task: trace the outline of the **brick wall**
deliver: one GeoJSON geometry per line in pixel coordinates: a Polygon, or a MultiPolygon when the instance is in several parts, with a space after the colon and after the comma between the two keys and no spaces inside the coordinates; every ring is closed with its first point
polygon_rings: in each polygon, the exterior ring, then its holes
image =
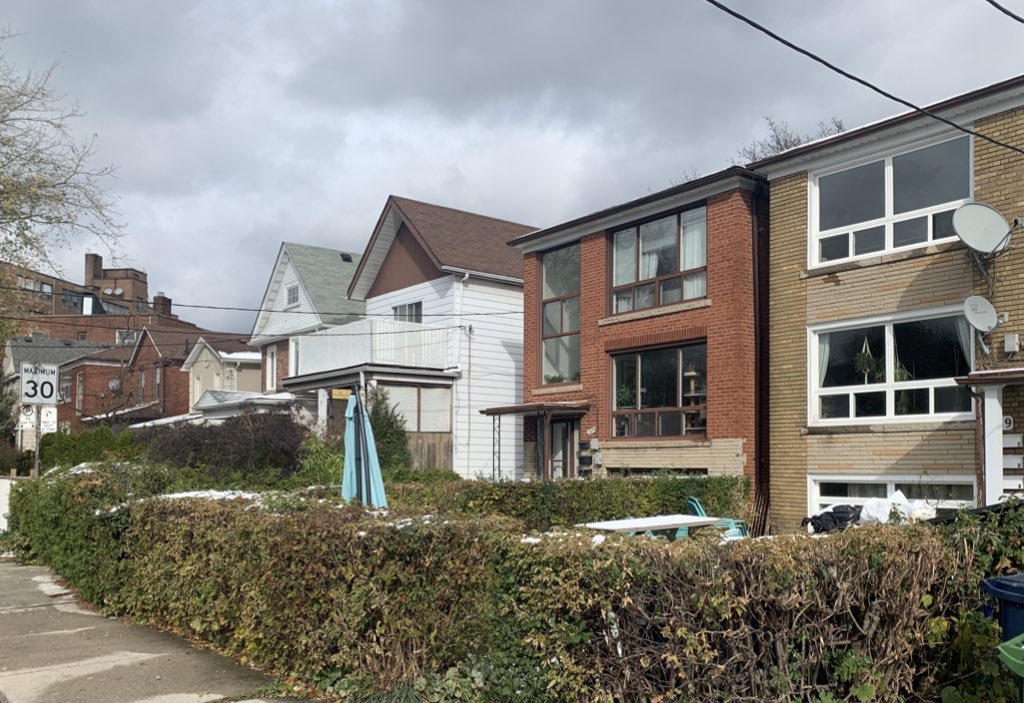
{"type": "MultiPolygon", "coordinates": [[[[607,232],[601,231],[584,236],[580,243],[580,382],[543,386],[540,335],[540,255],[534,252],[524,257],[524,402],[587,400],[591,406],[580,422],[581,435],[600,439],[605,468],[708,468],[710,472],[754,475],[755,391],[754,292],[750,192],[735,190],[713,197],[707,202],[708,298],[611,317],[608,289],[611,246],[607,232]],[[643,438],[613,438],[611,425],[613,352],[707,340],[708,427],[706,437],[679,439],[643,438]]],[[[527,476],[536,471],[536,431],[531,417],[524,424],[524,460],[527,476]]]]}
{"type": "Polygon", "coordinates": [[[289,377],[289,344],[288,340],[284,340],[265,345],[261,349],[262,358],[261,361],[261,388],[264,393],[270,393],[282,391],[283,387],[281,383],[283,379],[289,377]],[[276,356],[275,361],[276,366],[274,372],[275,384],[275,388],[268,388],[266,384],[266,371],[268,363],[268,349],[275,349],[276,356]]]}

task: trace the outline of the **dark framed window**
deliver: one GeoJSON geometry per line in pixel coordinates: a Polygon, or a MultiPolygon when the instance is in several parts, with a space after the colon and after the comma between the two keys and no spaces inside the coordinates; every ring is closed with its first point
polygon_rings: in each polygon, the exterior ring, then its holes
{"type": "Polygon", "coordinates": [[[706,208],[700,207],[675,213],[612,232],[613,263],[612,268],[612,313],[621,313],[655,307],[705,297],[707,289],[706,274],[707,259],[706,208]]]}
{"type": "Polygon", "coordinates": [[[422,302],[415,302],[392,307],[393,313],[394,320],[409,322],[422,323],[422,302]]]}
{"type": "Polygon", "coordinates": [[[287,288],[286,294],[287,296],[287,305],[294,305],[298,303],[298,286],[294,285],[287,288]]]}
{"type": "Polygon", "coordinates": [[[542,332],[542,379],[544,384],[558,383],[578,380],[580,376],[579,316],[580,312],[579,295],[580,251],[578,243],[543,253],[542,258],[542,306],[541,310],[542,332]]]}
{"type": "Polygon", "coordinates": [[[707,350],[706,341],[683,346],[631,352],[612,356],[614,393],[612,406],[613,437],[672,437],[706,433],[707,419],[707,350]]]}

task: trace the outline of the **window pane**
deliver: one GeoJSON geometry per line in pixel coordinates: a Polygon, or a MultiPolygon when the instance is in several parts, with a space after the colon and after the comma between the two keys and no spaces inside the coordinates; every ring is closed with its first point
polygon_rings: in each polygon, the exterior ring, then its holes
{"type": "Polygon", "coordinates": [[[821,482],[819,486],[820,496],[826,497],[883,498],[887,497],[887,483],[859,483],[837,482],[821,482]]]}
{"type": "Polygon", "coordinates": [[[884,172],[884,162],[880,161],[819,178],[818,182],[819,204],[819,231],[827,230],[883,217],[885,213],[884,172]]]}
{"type": "Polygon", "coordinates": [[[563,311],[562,323],[563,325],[562,332],[575,332],[579,330],[579,297],[574,297],[562,301],[563,311]]]}
{"type": "Polygon", "coordinates": [[[822,396],[820,399],[820,415],[822,419],[841,418],[845,418],[849,417],[849,396],[845,394],[838,395],[822,396]]]}
{"type": "Polygon", "coordinates": [[[676,215],[640,225],[639,231],[640,243],[640,270],[639,279],[642,280],[668,274],[676,270],[678,261],[676,249],[677,242],[676,221],[676,215]]]}
{"type": "Polygon", "coordinates": [[[879,226],[854,233],[854,254],[859,255],[884,250],[885,240],[885,230],[884,226],[879,226]]]}
{"type": "Polygon", "coordinates": [[[960,316],[894,324],[893,329],[896,354],[896,381],[949,378],[970,373],[970,367],[960,340],[962,333],[965,346],[971,343],[971,332],[960,316]]]}
{"type": "Polygon", "coordinates": [[[562,333],[561,320],[562,304],[560,300],[552,303],[547,303],[543,305],[543,336],[547,336],[562,333]]]}
{"type": "Polygon", "coordinates": [[[547,299],[570,294],[579,290],[579,245],[575,244],[570,246],[544,253],[542,261],[543,275],[543,298],[547,299]]]}
{"type": "Polygon", "coordinates": [[[633,435],[633,415],[629,414],[618,414],[613,417],[614,436],[619,437],[627,437],[633,435]]]}
{"type": "Polygon", "coordinates": [[[635,354],[614,357],[615,388],[616,386],[615,409],[636,408],[636,364],[637,358],[635,354]]]}
{"type": "Polygon", "coordinates": [[[674,348],[638,353],[640,368],[640,408],[678,407],[677,392],[678,385],[677,370],[677,364],[678,352],[674,348]]]}
{"type": "Polygon", "coordinates": [[[957,236],[952,224],[952,218],[955,210],[949,211],[932,215],[932,239],[937,240],[957,236]]]}
{"type": "Polygon", "coordinates": [[[693,274],[689,274],[683,277],[683,298],[688,300],[706,296],[706,272],[700,272],[693,274]]]}
{"type": "Polygon", "coordinates": [[[907,499],[912,500],[919,499],[941,501],[945,500],[964,501],[974,501],[974,490],[971,484],[934,483],[924,478],[923,480],[911,483],[895,483],[895,489],[901,491],[907,499]]]}
{"type": "Polygon", "coordinates": [[[972,408],[972,399],[966,387],[956,386],[955,387],[937,388],[934,389],[935,397],[935,413],[960,412],[971,412],[972,408]]]}
{"type": "Polygon", "coordinates": [[[653,307],[654,301],[654,283],[637,286],[635,289],[635,306],[637,310],[653,307]]]}
{"type": "Polygon", "coordinates": [[[704,403],[706,398],[706,376],[707,372],[706,355],[707,348],[706,344],[696,344],[683,347],[681,351],[682,356],[683,394],[683,405],[699,405],[704,403]]]}
{"type": "Polygon", "coordinates": [[[614,276],[613,285],[617,286],[622,284],[631,283],[636,280],[635,270],[636,266],[636,227],[614,233],[614,276]]]}
{"type": "Polygon", "coordinates": [[[893,243],[894,247],[904,246],[926,242],[927,238],[928,217],[921,217],[894,223],[893,228],[893,243]]]}
{"type": "Polygon", "coordinates": [[[929,401],[930,397],[929,389],[924,388],[920,389],[904,389],[895,391],[895,415],[913,415],[926,414],[930,413],[929,401]]]}
{"type": "Polygon", "coordinates": [[[819,357],[819,382],[822,387],[828,387],[882,383],[885,379],[885,363],[884,326],[839,331],[818,335],[819,357]]]}
{"type": "Polygon", "coordinates": [[[682,243],[681,270],[706,267],[706,208],[693,209],[680,214],[681,239],[682,243]]]}
{"type": "Polygon", "coordinates": [[[682,299],[682,295],[681,280],[678,278],[674,278],[661,282],[660,297],[660,304],[665,305],[678,302],[682,299]]]}
{"type": "Polygon", "coordinates": [[[841,235],[824,238],[820,242],[820,260],[824,262],[848,257],[849,253],[848,234],[841,235]]]}
{"type": "Polygon", "coordinates": [[[675,412],[659,414],[659,436],[678,436],[682,434],[682,417],[681,413],[675,412]]]}
{"type": "Polygon", "coordinates": [[[885,392],[873,392],[871,393],[857,393],[854,400],[855,408],[855,415],[858,417],[869,417],[884,416],[886,412],[885,392]]]}
{"type": "Polygon", "coordinates": [[[970,173],[968,137],[963,137],[893,158],[893,196],[894,212],[898,214],[968,197],[970,173]]]}
{"type": "Polygon", "coordinates": [[[579,335],[567,335],[544,340],[543,344],[544,358],[544,383],[557,383],[566,381],[579,380],[579,335]]]}
{"type": "Polygon", "coordinates": [[[619,313],[631,311],[633,308],[633,291],[631,289],[627,291],[621,291],[614,294],[614,307],[615,313],[619,313]]]}
{"type": "Polygon", "coordinates": [[[635,436],[655,436],[655,427],[656,413],[643,413],[636,415],[635,436]]]}

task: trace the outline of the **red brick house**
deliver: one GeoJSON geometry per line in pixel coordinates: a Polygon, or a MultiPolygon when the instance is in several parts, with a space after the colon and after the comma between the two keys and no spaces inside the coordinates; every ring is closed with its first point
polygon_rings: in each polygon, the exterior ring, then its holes
{"type": "Polygon", "coordinates": [[[61,403],[58,407],[58,423],[64,429],[78,431],[103,423],[122,425],[187,414],[189,410],[190,374],[180,372],[183,363],[201,336],[207,342],[231,341],[240,346],[245,342],[246,335],[211,332],[205,330],[145,327],[134,343],[107,348],[61,366],[61,403]]]}
{"type": "Polygon", "coordinates": [[[766,481],[765,385],[760,377],[758,330],[766,330],[767,194],[762,177],[739,166],[511,240],[524,254],[524,396],[522,405],[487,409],[486,415],[524,415],[525,474],[551,478],[673,470],[699,474],[743,474],[758,482],[766,481]]]}

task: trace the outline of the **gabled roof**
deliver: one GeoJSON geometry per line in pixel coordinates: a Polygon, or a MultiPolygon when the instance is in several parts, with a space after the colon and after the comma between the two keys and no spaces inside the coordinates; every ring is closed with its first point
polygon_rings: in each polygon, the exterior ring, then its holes
{"type": "Polygon", "coordinates": [[[339,325],[351,321],[365,312],[364,302],[349,299],[346,293],[360,261],[361,254],[283,241],[266,288],[250,337],[255,337],[257,331],[266,324],[273,310],[286,268],[290,265],[295,271],[301,285],[313,307],[312,313],[318,317],[321,325],[339,325]]]}
{"type": "Polygon", "coordinates": [[[504,245],[508,240],[533,231],[535,227],[391,195],[387,201],[362,258],[348,291],[349,298],[364,299],[376,277],[401,224],[405,225],[438,269],[455,273],[475,273],[521,281],[523,276],[522,255],[504,245]]]}
{"type": "Polygon", "coordinates": [[[140,349],[144,339],[148,336],[162,358],[171,361],[182,361],[187,358],[190,353],[201,338],[212,347],[219,350],[221,346],[235,350],[247,348],[245,335],[236,333],[213,332],[205,330],[184,330],[172,328],[148,327],[143,328],[132,355],[133,359],[140,349]]]}
{"type": "Polygon", "coordinates": [[[188,353],[181,367],[183,371],[188,371],[198,359],[203,349],[208,349],[223,360],[230,359],[237,362],[259,364],[261,360],[261,354],[257,351],[252,351],[251,347],[238,335],[222,338],[214,337],[209,340],[204,336],[200,336],[188,353]]]}
{"type": "Polygon", "coordinates": [[[105,348],[104,344],[86,341],[54,339],[43,333],[36,332],[31,335],[14,337],[7,341],[7,354],[13,366],[14,374],[20,373],[21,364],[25,362],[40,364],[50,364],[61,365],[105,348]]]}

